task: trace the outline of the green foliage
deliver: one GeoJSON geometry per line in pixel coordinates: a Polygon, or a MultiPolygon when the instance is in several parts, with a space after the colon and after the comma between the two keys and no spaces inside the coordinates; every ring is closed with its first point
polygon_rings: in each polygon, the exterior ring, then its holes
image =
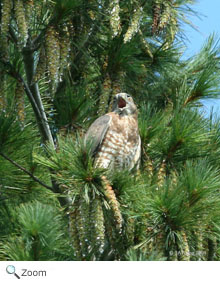
{"type": "Polygon", "coordinates": [[[4,151],[5,149],[9,150],[12,147],[19,147],[24,143],[25,139],[24,134],[20,131],[20,127],[19,123],[14,114],[11,110],[6,110],[6,112],[1,112],[0,117],[0,143],[1,151],[4,151]]]}
{"type": "Polygon", "coordinates": [[[161,258],[157,252],[153,252],[149,257],[148,254],[146,252],[138,250],[132,249],[131,249],[127,252],[126,259],[128,261],[165,261],[166,259],[162,257],[161,258]]]}
{"type": "Polygon", "coordinates": [[[95,168],[93,164],[94,160],[91,155],[91,145],[85,145],[79,137],[74,140],[71,136],[63,139],[61,137],[57,142],[59,146],[57,150],[55,150],[51,147],[47,149],[48,157],[36,155],[35,154],[35,158],[37,162],[52,169],[56,171],[55,177],[60,185],[66,189],[68,193],[74,200],[83,191],[85,199],[88,203],[90,199],[96,195],[101,195],[101,177],[106,171],[106,170],[95,168]],[[89,188],[92,191],[89,194],[89,188]]]}
{"type": "Polygon", "coordinates": [[[71,252],[70,248],[68,247],[67,230],[64,225],[64,219],[61,214],[54,207],[36,202],[30,202],[32,203],[23,204],[15,210],[13,213],[15,220],[15,234],[10,235],[9,238],[4,238],[0,247],[1,254],[8,260],[33,260],[37,261],[42,260],[62,260],[63,258],[68,259],[71,252]]]}
{"type": "Polygon", "coordinates": [[[204,99],[219,97],[219,41],[215,35],[211,35],[197,54],[183,60],[184,38],[183,23],[193,26],[187,17],[197,14],[192,9],[193,0],[171,1],[154,0],[150,1],[59,1],[25,1],[2,1],[0,12],[0,225],[0,260],[130,260],[134,261],[153,260],[220,260],[219,242],[220,238],[219,162],[220,158],[220,119],[212,113],[208,119],[199,109],[204,99]],[[142,143],[140,169],[136,172],[102,169],[95,167],[90,144],[85,145],[83,137],[90,124],[103,113],[111,110],[112,96],[119,92],[128,92],[133,96],[139,111],[139,129],[142,143]]]}
{"type": "Polygon", "coordinates": [[[66,87],[64,91],[62,88],[61,92],[57,92],[54,104],[56,109],[56,113],[55,120],[57,128],[61,129],[61,132],[68,133],[72,131],[80,130],[88,125],[89,121],[87,117],[89,111],[90,111],[91,107],[95,108],[95,102],[91,95],[86,94],[87,83],[88,85],[90,83],[86,81],[79,85],[78,89],[68,85],[66,87]]]}

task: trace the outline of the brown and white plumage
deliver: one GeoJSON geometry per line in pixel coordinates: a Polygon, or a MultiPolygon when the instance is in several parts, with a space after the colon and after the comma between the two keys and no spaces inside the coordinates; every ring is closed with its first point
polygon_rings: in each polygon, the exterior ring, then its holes
{"type": "Polygon", "coordinates": [[[105,114],[94,121],[88,130],[85,136],[85,141],[91,141],[92,147],[92,151],[95,157],[95,164],[100,167],[107,168],[131,169],[135,166],[138,166],[140,158],[141,142],[138,129],[137,108],[131,96],[125,93],[119,93],[114,98],[112,112],[105,114]]]}

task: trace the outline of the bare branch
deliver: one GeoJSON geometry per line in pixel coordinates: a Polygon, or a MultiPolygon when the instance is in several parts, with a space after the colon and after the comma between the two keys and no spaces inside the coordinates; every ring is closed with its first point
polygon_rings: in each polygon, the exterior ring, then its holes
{"type": "Polygon", "coordinates": [[[21,170],[28,175],[35,181],[44,187],[52,191],[54,191],[53,188],[47,185],[43,182],[40,180],[30,172],[26,169],[18,164],[18,163],[14,161],[10,158],[4,154],[2,153],[0,153],[0,155],[8,161],[19,169],[21,170]]]}

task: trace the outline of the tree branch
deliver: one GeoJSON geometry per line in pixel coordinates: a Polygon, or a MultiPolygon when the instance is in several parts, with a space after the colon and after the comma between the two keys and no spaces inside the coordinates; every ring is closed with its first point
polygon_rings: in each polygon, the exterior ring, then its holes
{"type": "MultiPolygon", "coordinates": [[[[28,97],[34,111],[37,123],[38,123],[39,129],[42,135],[43,141],[44,142],[49,141],[54,147],[54,143],[49,126],[43,106],[39,93],[38,91],[38,94],[36,89],[36,94],[35,98],[34,98],[32,90],[29,89],[32,87],[29,87],[28,83],[26,83],[22,76],[16,71],[10,62],[7,62],[1,59],[0,60],[0,61],[5,67],[8,74],[23,84],[24,89],[26,94],[28,97]],[[37,98],[36,100],[34,99],[37,98]]],[[[35,89],[38,87],[34,86],[33,88],[35,89]]]]}
{"type": "Polygon", "coordinates": [[[33,99],[37,106],[40,116],[36,119],[40,119],[38,123],[43,132],[43,137],[45,141],[49,141],[53,146],[55,148],[54,142],[48,122],[47,118],[41,98],[38,87],[38,83],[32,84],[32,80],[34,75],[34,52],[31,50],[27,49],[23,49],[23,56],[27,81],[27,87],[29,88],[32,95],[33,99]]]}
{"type": "MultiPolygon", "coordinates": [[[[0,63],[2,63],[6,69],[5,71],[11,76],[23,84],[24,89],[28,97],[33,109],[38,126],[44,143],[49,141],[51,145],[55,148],[54,142],[50,128],[44,108],[38,87],[38,84],[32,84],[32,80],[34,75],[34,53],[36,49],[36,46],[34,46],[32,41],[29,39],[28,45],[23,48],[22,52],[27,82],[23,78],[21,75],[14,67],[11,63],[0,58],[0,63]]],[[[55,193],[59,194],[63,194],[55,180],[51,175],[52,188],[46,185],[41,185],[51,190],[55,193]]],[[[60,201],[61,206],[67,207],[70,201],[69,201],[68,197],[62,196],[58,197],[59,203],[60,201]]],[[[25,169],[18,165],[13,161],[9,160],[7,157],[2,154],[1,155],[7,159],[12,163],[22,170],[26,172],[31,177],[37,181],[39,179],[33,176],[25,169]]],[[[34,45],[38,45],[37,41],[34,45]]],[[[50,170],[51,174],[52,174],[51,168],[50,170]]]]}
{"type": "MultiPolygon", "coordinates": [[[[44,142],[49,141],[50,143],[53,147],[55,150],[55,145],[47,118],[41,98],[37,82],[36,84],[32,84],[32,80],[34,75],[34,53],[32,49],[25,48],[24,50],[23,48],[23,56],[25,68],[26,75],[27,79],[27,83],[24,82],[25,85],[28,92],[29,93],[30,93],[32,97],[31,97],[34,102],[37,106],[37,109],[39,114],[37,114],[36,118],[44,140],[44,142]]],[[[54,178],[51,175],[51,180],[53,188],[52,187],[52,192],[62,194],[62,192],[59,187],[54,178]]],[[[59,200],[61,205],[62,206],[66,207],[69,203],[69,199],[66,197],[58,197],[59,200]]],[[[51,174],[52,174],[52,170],[50,169],[51,174]]]]}
{"type": "Polygon", "coordinates": [[[14,30],[10,24],[9,28],[9,32],[11,36],[12,39],[17,46],[18,40],[14,30]]]}
{"type": "Polygon", "coordinates": [[[0,155],[8,161],[19,169],[21,170],[28,175],[35,181],[44,187],[48,189],[53,191],[53,188],[47,185],[43,182],[40,180],[30,172],[26,169],[18,164],[18,163],[14,161],[10,158],[4,154],[0,152],[0,155]]]}

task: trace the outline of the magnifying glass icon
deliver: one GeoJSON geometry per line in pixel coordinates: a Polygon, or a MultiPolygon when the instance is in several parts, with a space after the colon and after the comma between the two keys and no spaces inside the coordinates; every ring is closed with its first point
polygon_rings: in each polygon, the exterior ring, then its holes
{"type": "Polygon", "coordinates": [[[14,274],[19,280],[20,278],[21,277],[17,275],[15,271],[15,267],[12,265],[8,265],[6,268],[6,272],[9,274],[14,274]]]}

